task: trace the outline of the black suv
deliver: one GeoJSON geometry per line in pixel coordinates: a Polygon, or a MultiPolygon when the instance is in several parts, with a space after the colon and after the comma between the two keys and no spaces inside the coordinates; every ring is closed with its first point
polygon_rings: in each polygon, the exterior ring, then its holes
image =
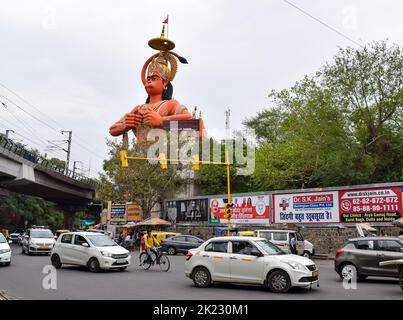
{"type": "Polygon", "coordinates": [[[342,249],[336,251],[335,264],[335,271],[340,275],[341,279],[350,279],[353,277],[357,277],[357,279],[362,280],[369,276],[384,277],[399,277],[399,274],[397,265],[380,266],[380,262],[385,261],[403,259],[403,242],[400,238],[386,237],[363,237],[359,238],[351,239],[344,245],[342,249]]]}

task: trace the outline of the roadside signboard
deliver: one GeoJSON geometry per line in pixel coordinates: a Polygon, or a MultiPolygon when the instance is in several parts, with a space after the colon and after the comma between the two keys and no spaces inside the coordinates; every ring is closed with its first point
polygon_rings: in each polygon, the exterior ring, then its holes
{"type": "Polygon", "coordinates": [[[126,221],[125,212],[126,214],[126,204],[118,203],[112,203],[111,208],[111,223],[119,224],[120,223],[125,223],[126,221]]]}
{"type": "Polygon", "coordinates": [[[381,222],[391,222],[402,217],[403,217],[402,192],[402,187],[385,187],[383,188],[376,188],[360,189],[339,191],[340,221],[344,223],[381,222]]]}
{"type": "Polygon", "coordinates": [[[326,192],[315,192],[303,193],[281,194],[273,194],[273,213],[274,223],[301,223],[305,224],[316,223],[339,223],[339,214],[338,193],[335,191],[330,191],[326,192]]]}
{"type": "MultiPolygon", "coordinates": [[[[269,209],[269,195],[259,195],[257,196],[247,196],[233,197],[231,200],[234,205],[232,213],[231,222],[233,224],[270,224],[269,209]]],[[[227,198],[210,198],[210,223],[227,223],[227,219],[224,219],[224,201],[227,198]]]]}
{"type": "Polygon", "coordinates": [[[193,223],[208,222],[208,198],[204,199],[192,199],[186,200],[166,201],[167,215],[166,219],[172,223],[193,223]]]}
{"type": "Polygon", "coordinates": [[[127,208],[126,206],[127,212],[127,222],[133,221],[134,222],[138,222],[142,220],[142,213],[143,213],[141,208],[139,205],[132,203],[134,204],[127,204],[127,208]]]}

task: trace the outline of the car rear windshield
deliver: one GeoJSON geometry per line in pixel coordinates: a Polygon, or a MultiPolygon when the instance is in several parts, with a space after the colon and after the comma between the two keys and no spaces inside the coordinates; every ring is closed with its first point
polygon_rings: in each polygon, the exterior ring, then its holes
{"type": "Polygon", "coordinates": [[[92,244],[96,247],[117,246],[117,244],[109,237],[105,235],[101,234],[95,234],[93,235],[87,235],[87,237],[92,244]]]}
{"type": "Polygon", "coordinates": [[[267,240],[256,240],[255,242],[269,255],[281,255],[286,254],[285,252],[267,240]]]}
{"type": "Polygon", "coordinates": [[[53,235],[51,231],[49,230],[32,230],[30,234],[31,238],[53,238],[53,235]]]}
{"type": "Polygon", "coordinates": [[[7,242],[3,234],[0,234],[0,243],[6,243],[7,242]]]}

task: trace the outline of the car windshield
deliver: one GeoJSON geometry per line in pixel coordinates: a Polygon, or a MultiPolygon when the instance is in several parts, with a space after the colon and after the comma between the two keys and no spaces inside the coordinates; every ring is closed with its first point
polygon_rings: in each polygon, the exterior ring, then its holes
{"type": "Polygon", "coordinates": [[[6,243],[7,242],[3,234],[0,233],[0,243],[6,243]]]}
{"type": "Polygon", "coordinates": [[[90,241],[95,247],[118,246],[117,245],[110,237],[102,234],[95,234],[93,235],[87,235],[87,237],[90,241]]]}
{"type": "Polygon", "coordinates": [[[286,254],[285,252],[267,240],[256,240],[255,242],[269,255],[282,255],[286,254]]]}
{"type": "Polygon", "coordinates": [[[31,238],[53,238],[53,235],[51,231],[49,230],[34,230],[33,232],[32,230],[30,234],[31,238]]]}

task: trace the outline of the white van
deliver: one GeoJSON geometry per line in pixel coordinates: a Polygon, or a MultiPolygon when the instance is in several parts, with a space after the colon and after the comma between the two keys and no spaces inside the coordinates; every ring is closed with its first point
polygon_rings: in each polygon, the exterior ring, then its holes
{"type": "Polygon", "coordinates": [[[297,254],[309,258],[315,254],[315,250],[313,244],[308,241],[304,239],[302,235],[296,231],[292,230],[256,230],[256,236],[258,237],[265,238],[289,254],[291,252],[290,247],[290,241],[292,236],[296,237],[297,241],[297,254]]]}

